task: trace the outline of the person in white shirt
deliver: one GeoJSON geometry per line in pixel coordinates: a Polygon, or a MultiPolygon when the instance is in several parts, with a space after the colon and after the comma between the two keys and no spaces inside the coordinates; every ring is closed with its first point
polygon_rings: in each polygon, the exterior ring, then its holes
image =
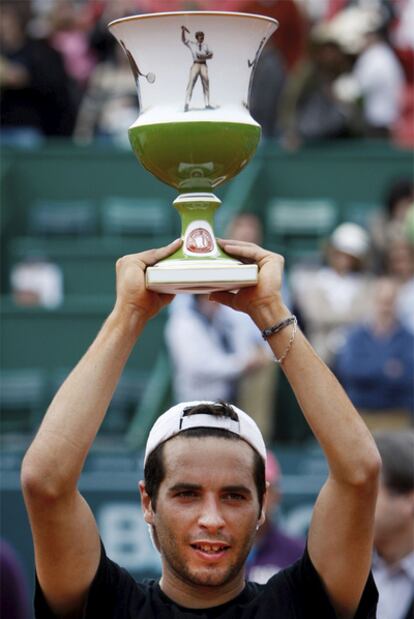
{"type": "Polygon", "coordinates": [[[173,373],[173,386],[175,402],[190,401],[196,397],[215,401],[224,400],[234,401],[237,397],[237,383],[242,375],[269,362],[269,357],[257,335],[243,318],[242,314],[227,311],[228,309],[208,300],[208,295],[194,295],[190,302],[183,304],[170,314],[166,327],[166,341],[172,363],[173,373]]]}
{"type": "Polygon", "coordinates": [[[375,553],[373,563],[373,573],[379,592],[378,619],[411,619],[414,615],[414,430],[405,430],[396,432],[376,434],[375,439],[382,461],[382,473],[375,515],[374,538],[375,553]]]}
{"type": "Polygon", "coordinates": [[[354,66],[353,75],[359,87],[363,100],[363,113],[368,135],[383,137],[387,136],[391,127],[397,120],[400,114],[402,93],[404,82],[404,76],[402,68],[395,54],[379,33],[375,32],[368,32],[365,37],[365,46],[354,66]]]}

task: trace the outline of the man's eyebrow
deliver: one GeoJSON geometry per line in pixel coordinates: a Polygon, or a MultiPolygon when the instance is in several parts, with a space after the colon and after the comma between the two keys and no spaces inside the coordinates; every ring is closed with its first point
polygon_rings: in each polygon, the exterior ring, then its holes
{"type": "Polygon", "coordinates": [[[229,486],[225,486],[221,489],[223,492],[234,493],[239,493],[248,495],[252,496],[252,492],[250,488],[246,486],[242,485],[227,485],[229,486]]]}
{"type": "MultiPolygon", "coordinates": [[[[186,491],[198,491],[202,489],[202,484],[194,484],[186,482],[179,482],[168,488],[168,492],[170,493],[186,491]]],[[[244,485],[240,484],[238,485],[227,485],[220,488],[220,492],[229,493],[239,493],[247,495],[252,496],[252,492],[250,488],[244,485]]]]}
{"type": "Polygon", "coordinates": [[[186,482],[179,482],[168,488],[168,492],[172,493],[172,492],[192,490],[200,490],[202,485],[198,484],[193,484],[186,482]]]}

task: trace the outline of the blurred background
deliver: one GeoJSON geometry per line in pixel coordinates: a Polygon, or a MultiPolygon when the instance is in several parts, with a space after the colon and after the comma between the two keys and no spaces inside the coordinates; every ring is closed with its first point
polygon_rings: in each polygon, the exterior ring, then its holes
{"type": "MultiPolygon", "coordinates": [[[[179,235],[179,218],[170,206],[177,193],[148,174],[136,161],[128,144],[127,129],[139,113],[134,81],[128,63],[105,27],[112,19],[133,14],[177,10],[222,10],[258,13],[277,18],[281,25],[262,53],[252,86],[251,113],[262,126],[262,141],[254,158],[243,172],[217,192],[223,203],[217,218],[216,232],[259,242],[287,258],[283,295],[315,348],[334,371],[371,429],[390,431],[412,427],[414,406],[414,204],[413,181],[414,111],[414,0],[167,0],[2,0],[0,5],[1,359],[1,536],[11,557],[29,598],[33,587],[33,557],[31,539],[19,486],[20,461],[55,391],[90,343],[114,303],[114,262],[122,255],[164,244],[179,235]]],[[[240,323],[184,295],[150,322],[129,360],[79,485],[95,513],[109,556],[138,576],[159,574],[159,561],[141,519],[136,484],[142,473],[142,450],[151,422],[176,399],[180,328],[192,323],[201,340],[206,334],[216,345],[214,368],[191,366],[195,399],[202,398],[204,386],[223,388],[258,421],[270,450],[278,456],[278,500],[272,516],[288,535],[305,536],[313,503],[326,475],[326,466],[286,382],[246,322],[243,326],[244,350],[237,346],[240,323]],[[238,368],[228,377],[225,367],[238,368]]]]}

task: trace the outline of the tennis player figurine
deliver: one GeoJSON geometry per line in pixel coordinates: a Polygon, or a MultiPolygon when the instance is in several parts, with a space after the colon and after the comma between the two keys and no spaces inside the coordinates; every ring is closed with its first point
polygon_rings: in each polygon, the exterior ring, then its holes
{"type": "Polygon", "coordinates": [[[190,70],[189,80],[187,85],[184,111],[188,111],[194,87],[198,78],[200,77],[203,89],[205,109],[213,109],[210,104],[209,81],[207,61],[213,57],[213,53],[204,42],[204,32],[198,30],[195,34],[196,41],[189,40],[186,35],[191,33],[183,24],[181,27],[181,33],[182,42],[187,46],[191,53],[193,58],[193,63],[190,70]]]}

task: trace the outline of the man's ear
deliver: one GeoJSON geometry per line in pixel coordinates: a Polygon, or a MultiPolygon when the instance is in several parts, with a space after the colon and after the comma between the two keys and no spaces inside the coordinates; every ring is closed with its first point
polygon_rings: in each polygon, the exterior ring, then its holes
{"type": "Polygon", "coordinates": [[[154,514],[152,506],[152,502],[150,497],[146,491],[144,481],[139,481],[139,489],[141,497],[141,504],[144,516],[145,522],[152,525],[154,524],[154,514]]]}
{"type": "Polygon", "coordinates": [[[265,492],[263,496],[262,507],[260,515],[258,521],[258,528],[263,525],[266,519],[266,513],[268,498],[268,494],[269,482],[266,482],[266,488],[265,492]]]}

